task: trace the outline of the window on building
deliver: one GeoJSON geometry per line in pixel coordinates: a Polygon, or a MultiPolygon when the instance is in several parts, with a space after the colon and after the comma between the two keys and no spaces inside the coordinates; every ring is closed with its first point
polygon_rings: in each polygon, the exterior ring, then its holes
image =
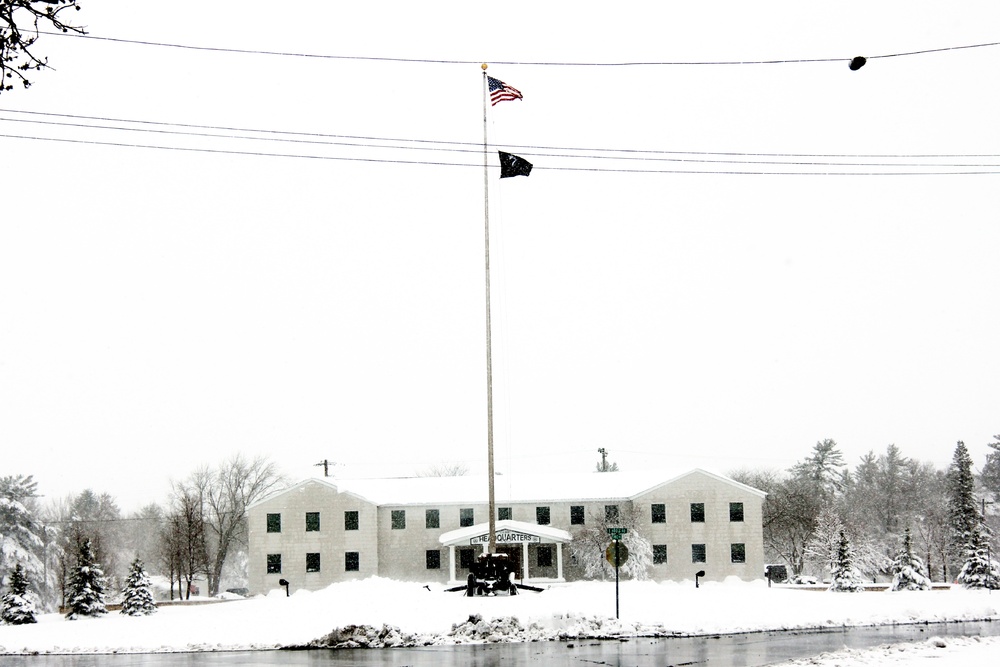
{"type": "Polygon", "coordinates": [[[690,508],[691,522],[705,522],[705,507],[704,503],[691,503],[690,508]]]}
{"type": "Polygon", "coordinates": [[[540,567],[551,567],[553,563],[552,552],[552,548],[548,546],[539,546],[536,551],[537,557],[537,565],[540,567]]]}
{"type": "Polygon", "coordinates": [[[440,569],[441,565],[441,555],[440,550],[426,550],[425,555],[426,569],[440,569]]]}
{"type": "Polygon", "coordinates": [[[620,520],[619,505],[605,505],[605,522],[609,524],[619,524],[620,520]]]}
{"type": "Polygon", "coordinates": [[[667,545],[663,544],[658,545],[653,545],[653,564],[667,564],[667,545]]]}
{"type": "Polygon", "coordinates": [[[320,553],[306,553],[306,572],[320,572],[320,553]]]}
{"type": "Polygon", "coordinates": [[[666,523],[666,518],[665,503],[655,503],[651,505],[651,523],[666,523]]]}
{"type": "Polygon", "coordinates": [[[269,574],[281,574],[281,554],[267,554],[266,561],[266,572],[269,574]]]}
{"type": "Polygon", "coordinates": [[[359,552],[345,552],[345,571],[360,571],[360,556],[359,552]]]}
{"type": "Polygon", "coordinates": [[[435,529],[440,528],[440,513],[438,509],[427,509],[425,512],[425,527],[429,529],[435,529]]]}
{"type": "Polygon", "coordinates": [[[320,530],[320,512],[307,512],[305,516],[306,528],[305,528],[307,532],[318,531],[320,530]]]}
{"type": "Polygon", "coordinates": [[[345,530],[359,530],[359,511],[345,511],[344,516],[345,526],[345,530]]]}
{"type": "Polygon", "coordinates": [[[271,533],[281,533],[281,517],[280,513],[268,513],[266,516],[266,532],[271,533]]]}
{"type": "Polygon", "coordinates": [[[512,520],[512,507],[498,507],[498,520],[512,520]]]}
{"type": "Polygon", "coordinates": [[[745,544],[741,543],[733,543],[731,546],[731,562],[736,563],[746,563],[746,555],[745,544]]]}
{"type": "Polygon", "coordinates": [[[584,506],[570,506],[570,521],[571,525],[585,525],[585,515],[584,506]]]}
{"type": "Polygon", "coordinates": [[[471,569],[474,561],[474,549],[459,549],[459,564],[462,569],[471,569]]]}
{"type": "Polygon", "coordinates": [[[744,506],[742,502],[730,502],[730,522],[744,522],[744,506]]]}
{"type": "Polygon", "coordinates": [[[460,527],[466,527],[474,525],[474,508],[460,508],[460,527]]]}
{"type": "Polygon", "coordinates": [[[536,509],[536,523],[539,525],[548,525],[550,522],[550,508],[547,506],[537,506],[536,509]]]}
{"type": "Polygon", "coordinates": [[[406,525],[406,519],[405,510],[391,510],[391,529],[405,529],[406,525]]]}
{"type": "Polygon", "coordinates": [[[706,563],[706,544],[692,544],[692,563],[706,563]]]}

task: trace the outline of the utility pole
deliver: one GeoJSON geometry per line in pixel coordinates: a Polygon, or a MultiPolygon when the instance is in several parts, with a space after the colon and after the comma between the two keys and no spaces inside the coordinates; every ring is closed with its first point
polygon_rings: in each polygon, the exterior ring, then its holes
{"type": "Polygon", "coordinates": [[[601,455],[602,459],[601,464],[601,472],[607,472],[607,450],[602,447],[597,450],[601,455]]]}
{"type": "Polygon", "coordinates": [[[339,465],[336,463],[331,461],[324,459],[318,463],[314,464],[316,466],[322,466],[324,471],[324,477],[329,477],[329,470],[330,466],[339,465]]]}

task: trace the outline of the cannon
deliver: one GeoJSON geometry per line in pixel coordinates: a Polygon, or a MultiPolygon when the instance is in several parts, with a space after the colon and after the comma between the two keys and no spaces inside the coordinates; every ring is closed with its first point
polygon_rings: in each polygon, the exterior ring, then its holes
{"type": "Polygon", "coordinates": [[[470,597],[477,595],[494,595],[501,593],[516,595],[519,587],[513,581],[515,574],[513,564],[507,554],[501,553],[484,553],[473,563],[468,576],[465,596],[470,597]]]}

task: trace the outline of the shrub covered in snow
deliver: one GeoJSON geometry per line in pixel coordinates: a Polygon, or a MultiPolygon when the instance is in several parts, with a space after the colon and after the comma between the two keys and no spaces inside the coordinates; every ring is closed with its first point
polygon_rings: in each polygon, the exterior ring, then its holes
{"type": "Polygon", "coordinates": [[[90,540],[86,540],[80,545],[77,557],[77,562],[72,572],[69,583],[69,594],[68,603],[69,611],[66,616],[73,621],[81,616],[96,616],[108,613],[104,601],[105,579],[100,564],[96,562],[90,540]]]}

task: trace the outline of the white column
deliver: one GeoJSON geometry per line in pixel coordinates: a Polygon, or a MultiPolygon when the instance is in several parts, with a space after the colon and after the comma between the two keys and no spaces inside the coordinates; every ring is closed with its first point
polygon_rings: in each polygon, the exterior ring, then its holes
{"type": "Polygon", "coordinates": [[[557,555],[557,578],[561,580],[563,579],[563,568],[562,547],[562,543],[558,542],[556,543],[557,555]]]}
{"type": "Polygon", "coordinates": [[[529,545],[526,541],[522,544],[523,572],[523,582],[527,582],[529,578],[529,563],[528,559],[529,553],[529,545]]]}
{"type": "Polygon", "coordinates": [[[449,545],[449,563],[450,581],[456,581],[456,573],[455,550],[455,545],[449,545]]]}

